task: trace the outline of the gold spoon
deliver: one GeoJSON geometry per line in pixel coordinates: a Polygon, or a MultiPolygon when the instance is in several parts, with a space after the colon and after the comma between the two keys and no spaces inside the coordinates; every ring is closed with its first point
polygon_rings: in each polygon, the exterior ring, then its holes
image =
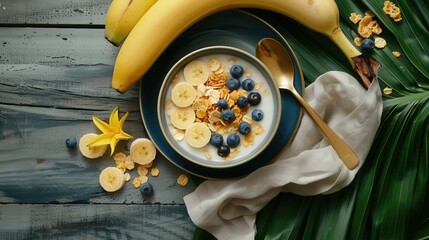
{"type": "Polygon", "coordinates": [[[359,163],[359,159],[350,147],[335,133],[299,94],[294,87],[294,67],[290,56],[286,49],[276,40],[269,38],[265,38],[260,40],[256,49],[256,55],[266,66],[270,70],[278,84],[280,89],[285,89],[290,91],[310,116],[323,132],[334,149],[337,153],[339,157],[349,169],[353,169],[357,167],[359,163]]]}

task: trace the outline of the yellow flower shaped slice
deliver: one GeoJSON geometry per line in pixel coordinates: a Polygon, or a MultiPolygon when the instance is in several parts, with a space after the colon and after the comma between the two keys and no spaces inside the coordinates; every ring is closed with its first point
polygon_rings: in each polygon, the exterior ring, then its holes
{"type": "Polygon", "coordinates": [[[96,126],[102,133],[92,140],[88,145],[88,147],[91,147],[105,145],[110,145],[111,149],[111,155],[113,155],[115,148],[117,144],[120,140],[125,140],[130,139],[133,137],[122,130],[123,125],[128,115],[127,111],[124,116],[119,120],[119,109],[117,106],[110,115],[109,120],[109,124],[100,119],[95,116],[92,117],[93,122],[96,126]]]}

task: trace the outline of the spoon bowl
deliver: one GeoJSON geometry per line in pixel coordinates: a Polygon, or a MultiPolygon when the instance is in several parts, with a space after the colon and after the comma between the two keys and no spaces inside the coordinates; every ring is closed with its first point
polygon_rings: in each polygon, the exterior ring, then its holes
{"type": "Polygon", "coordinates": [[[256,50],[256,57],[261,60],[271,72],[280,89],[284,89],[289,90],[307,112],[309,115],[319,127],[326,137],[345,165],[351,170],[355,168],[359,165],[359,159],[353,151],[323,120],[302,97],[296,90],[294,86],[294,67],[290,56],[286,49],[276,40],[269,38],[264,38],[259,41],[256,50]]]}

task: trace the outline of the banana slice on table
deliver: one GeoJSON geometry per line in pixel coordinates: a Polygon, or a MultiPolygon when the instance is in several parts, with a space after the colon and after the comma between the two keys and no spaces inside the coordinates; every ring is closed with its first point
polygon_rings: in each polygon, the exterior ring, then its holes
{"type": "Polygon", "coordinates": [[[103,156],[106,151],[107,147],[107,145],[97,146],[93,147],[89,147],[87,146],[94,138],[98,136],[98,135],[93,133],[89,133],[82,136],[79,141],[79,149],[82,155],[88,158],[93,159],[103,156]]]}
{"type": "Polygon", "coordinates": [[[194,87],[190,84],[185,82],[180,82],[173,87],[171,95],[173,103],[177,106],[180,107],[187,107],[191,105],[194,101],[197,96],[197,92],[194,87]]]}
{"type": "Polygon", "coordinates": [[[173,108],[170,114],[170,120],[173,126],[179,129],[186,129],[194,123],[196,117],[195,114],[194,110],[190,107],[182,108],[176,107],[174,108],[173,108]]]}
{"type": "Polygon", "coordinates": [[[194,60],[189,63],[185,66],[183,71],[185,79],[187,82],[194,86],[196,86],[200,84],[204,84],[207,81],[208,77],[208,71],[205,63],[201,61],[197,60],[194,60]]]}
{"type": "Polygon", "coordinates": [[[208,144],[210,140],[211,136],[211,132],[208,126],[204,123],[193,123],[185,132],[185,139],[188,145],[195,148],[201,148],[208,144]]]}
{"type": "Polygon", "coordinates": [[[119,169],[115,167],[107,167],[100,173],[99,180],[101,186],[105,191],[110,192],[114,192],[120,189],[124,186],[125,182],[125,176],[123,172],[119,169]]]}
{"type": "Polygon", "coordinates": [[[135,162],[142,165],[147,164],[151,162],[155,159],[156,155],[156,148],[152,141],[146,138],[138,138],[133,141],[130,147],[130,151],[131,159],[135,162]]]}

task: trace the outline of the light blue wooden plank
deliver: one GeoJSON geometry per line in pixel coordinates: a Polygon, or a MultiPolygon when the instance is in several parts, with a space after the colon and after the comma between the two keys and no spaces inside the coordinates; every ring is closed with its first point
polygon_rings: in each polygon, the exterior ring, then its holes
{"type": "Polygon", "coordinates": [[[168,206],[154,205],[102,205],[74,204],[64,205],[60,204],[38,205],[24,205],[9,204],[5,205],[0,205],[0,239],[95,239],[143,239],[147,240],[172,239],[182,239],[186,240],[191,239],[195,228],[187,214],[185,207],[182,205],[172,205],[168,206]]]}
{"type": "Polygon", "coordinates": [[[110,1],[100,0],[70,0],[66,1],[50,0],[18,0],[0,0],[0,24],[4,23],[23,24],[21,23],[34,24],[104,24],[105,15],[107,11],[110,1]]]}
{"type": "MultiPolygon", "coordinates": [[[[183,171],[177,168],[158,153],[155,163],[161,172],[159,178],[150,178],[150,182],[154,185],[155,191],[152,197],[144,199],[129,181],[121,192],[107,194],[98,186],[98,175],[103,168],[114,165],[113,159],[106,154],[102,159],[90,160],[83,158],[78,151],[69,151],[65,145],[65,140],[70,136],[79,137],[88,132],[98,132],[91,120],[93,114],[107,121],[110,113],[116,106],[120,106],[120,115],[130,112],[124,127],[125,131],[137,137],[146,137],[139,110],[137,84],[123,96],[110,88],[110,81],[117,50],[103,39],[101,30],[76,29],[23,29],[8,28],[0,30],[0,36],[10,40],[0,48],[0,79],[0,202],[7,203],[87,202],[104,203],[182,203],[184,195],[192,191],[194,186],[181,187],[176,184],[176,179],[183,171]],[[70,31],[73,33],[67,40],[63,40],[55,35],[63,35],[70,31]],[[20,41],[12,41],[27,33],[32,33],[37,32],[20,41]]],[[[120,144],[119,149],[123,149],[129,142],[120,144]]],[[[138,176],[135,170],[131,172],[132,178],[138,176]]]]}

